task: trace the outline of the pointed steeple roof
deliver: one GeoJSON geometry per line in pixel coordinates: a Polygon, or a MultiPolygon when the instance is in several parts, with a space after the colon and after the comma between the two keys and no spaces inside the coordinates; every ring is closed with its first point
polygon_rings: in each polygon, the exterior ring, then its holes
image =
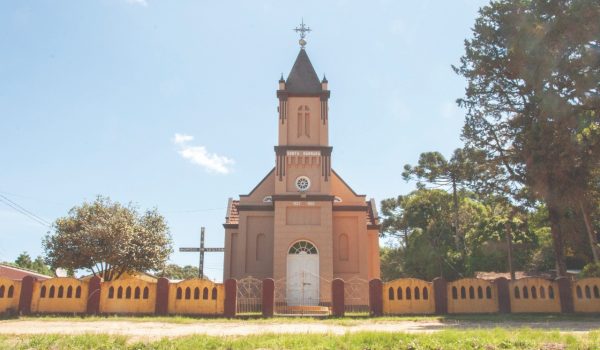
{"type": "Polygon", "coordinates": [[[313,94],[322,92],[321,84],[317,75],[304,48],[302,48],[299,53],[287,79],[286,84],[286,90],[290,93],[295,94],[313,94]]]}

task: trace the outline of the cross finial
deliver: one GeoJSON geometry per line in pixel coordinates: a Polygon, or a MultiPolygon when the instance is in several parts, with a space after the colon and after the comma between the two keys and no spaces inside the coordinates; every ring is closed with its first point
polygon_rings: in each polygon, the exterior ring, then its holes
{"type": "Polygon", "coordinates": [[[300,38],[299,43],[302,48],[304,48],[307,42],[305,41],[306,33],[311,32],[311,31],[310,27],[306,26],[303,21],[303,17],[300,25],[294,29],[293,30],[300,34],[300,38]]]}

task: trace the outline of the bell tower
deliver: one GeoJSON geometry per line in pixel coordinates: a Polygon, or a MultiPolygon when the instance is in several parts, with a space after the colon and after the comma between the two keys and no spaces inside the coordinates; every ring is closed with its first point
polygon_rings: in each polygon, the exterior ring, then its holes
{"type": "Polygon", "coordinates": [[[300,50],[286,81],[281,75],[277,96],[279,100],[278,113],[278,144],[275,148],[276,158],[276,194],[330,194],[331,160],[331,152],[333,148],[329,146],[328,133],[328,102],[330,95],[328,88],[328,82],[325,77],[320,81],[312,65],[305,48],[306,43],[305,34],[311,30],[303,24],[295,30],[300,32],[300,50]]]}

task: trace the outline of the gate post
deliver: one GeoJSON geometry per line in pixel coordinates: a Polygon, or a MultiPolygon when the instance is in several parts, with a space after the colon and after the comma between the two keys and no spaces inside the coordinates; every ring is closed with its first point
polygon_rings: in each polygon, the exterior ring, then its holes
{"type": "Polygon", "coordinates": [[[566,277],[560,277],[555,280],[558,284],[559,294],[561,309],[561,313],[573,313],[574,311],[573,292],[572,294],[571,280],[566,277]]]}
{"type": "Polygon", "coordinates": [[[33,295],[33,289],[36,278],[29,275],[22,278],[20,295],[18,309],[20,314],[25,315],[29,315],[31,312],[31,306],[33,295]]]}
{"type": "Polygon", "coordinates": [[[157,289],[156,300],[155,313],[158,315],[168,315],[169,291],[169,279],[162,277],[157,280],[157,289]]]}
{"type": "Polygon", "coordinates": [[[370,314],[373,316],[383,316],[383,282],[379,279],[374,279],[369,282],[369,302],[370,314]]]}
{"type": "Polygon", "coordinates": [[[335,278],[332,282],[332,315],[336,317],[343,317],[345,313],[345,300],[344,285],[344,281],[339,278],[335,278]]]}
{"type": "Polygon", "coordinates": [[[446,280],[442,277],[435,277],[432,282],[434,291],[435,311],[436,315],[442,315],[447,314],[448,310],[447,289],[447,284],[446,280]]]}
{"type": "Polygon", "coordinates": [[[224,316],[228,318],[232,318],[236,316],[237,298],[237,281],[234,279],[229,279],[224,282],[225,289],[224,312],[224,316]]]}
{"type": "Polygon", "coordinates": [[[90,280],[88,284],[88,291],[87,308],[86,310],[88,315],[95,315],[99,313],[100,307],[101,280],[100,276],[93,276],[90,280]]]}
{"type": "Polygon", "coordinates": [[[494,284],[496,285],[497,293],[498,305],[499,313],[511,313],[510,290],[509,285],[509,281],[503,277],[499,277],[494,280],[494,284]]]}
{"type": "Polygon", "coordinates": [[[267,278],[262,281],[262,305],[261,305],[263,317],[273,317],[274,313],[274,290],[275,286],[274,284],[274,280],[270,278],[267,278]]]}

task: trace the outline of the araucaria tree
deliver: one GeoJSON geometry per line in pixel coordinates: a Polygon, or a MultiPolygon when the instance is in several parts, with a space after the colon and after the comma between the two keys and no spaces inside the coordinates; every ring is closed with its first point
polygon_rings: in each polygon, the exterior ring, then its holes
{"type": "Polygon", "coordinates": [[[595,211],[586,200],[593,174],[600,164],[600,0],[500,0],[482,8],[473,29],[473,38],[465,42],[466,51],[455,71],[468,79],[467,95],[458,102],[468,110],[463,135],[468,146],[486,151],[489,158],[503,165],[510,181],[526,189],[533,198],[547,205],[558,275],[565,275],[565,241],[568,237],[565,222],[568,211],[595,211]]]}
{"type": "Polygon", "coordinates": [[[162,269],[172,250],[172,241],[165,219],[154,209],[141,213],[132,204],[124,206],[105,197],[99,196],[93,203],[86,202],[71,209],[68,216],[57,219],[53,225],[54,232],[47,235],[44,240],[44,245],[47,263],[54,268],[60,267],[73,270],[86,269],[108,281],[117,279],[125,272],[156,270],[162,269]]]}

